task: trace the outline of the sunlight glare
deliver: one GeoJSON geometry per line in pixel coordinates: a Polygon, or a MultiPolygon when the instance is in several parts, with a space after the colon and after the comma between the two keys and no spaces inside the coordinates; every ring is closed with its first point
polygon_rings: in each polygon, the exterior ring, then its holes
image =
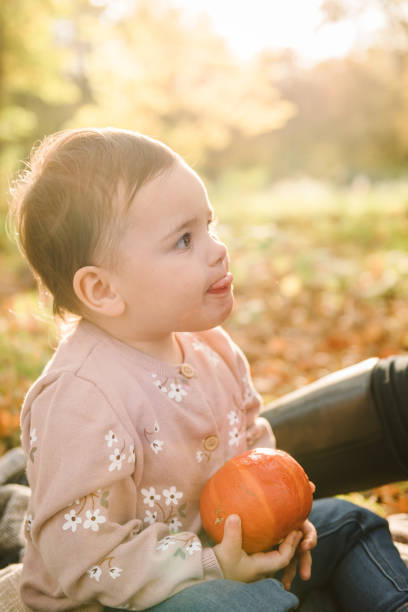
{"type": "Polygon", "coordinates": [[[205,14],[209,17],[216,32],[226,38],[232,50],[242,59],[248,59],[256,53],[266,48],[276,50],[288,48],[293,50],[303,62],[312,63],[332,57],[340,57],[346,55],[358,42],[361,36],[368,35],[382,25],[380,12],[373,12],[369,18],[361,21],[348,19],[335,23],[323,24],[323,16],[321,10],[321,0],[286,0],[278,3],[272,0],[253,0],[249,3],[241,0],[232,1],[228,0],[172,0],[172,4],[181,8],[192,15],[205,14]]]}

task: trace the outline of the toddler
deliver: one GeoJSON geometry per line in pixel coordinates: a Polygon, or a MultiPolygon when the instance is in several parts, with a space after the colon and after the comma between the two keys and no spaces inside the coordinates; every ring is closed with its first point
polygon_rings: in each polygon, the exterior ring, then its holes
{"type": "Polygon", "coordinates": [[[41,287],[52,296],[55,315],[75,317],[75,324],[26,396],[22,412],[22,444],[27,456],[27,472],[32,492],[25,528],[27,542],[21,586],[22,599],[32,610],[51,611],[74,609],[86,603],[118,609],[164,612],[187,611],[294,610],[309,590],[331,588],[343,610],[401,611],[408,600],[408,573],[393,546],[384,519],[341,500],[319,500],[301,530],[289,534],[276,550],[247,556],[241,548],[240,517],[227,518],[223,542],[214,546],[200,529],[199,495],[207,479],[230,458],[253,447],[274,447],[274,439],[269,423],[259,415],[262,401],[252,386],[246,357],[220,326],[233,308],[232,280],[226,247],[213,232],[213,210],[199,176],[175,153],[158,141],[130,131],[108,128],[67,130],[46,138],[32,154],[30,166],[17,180],[13,192],[13,207],[20,245],[41,287]]]}

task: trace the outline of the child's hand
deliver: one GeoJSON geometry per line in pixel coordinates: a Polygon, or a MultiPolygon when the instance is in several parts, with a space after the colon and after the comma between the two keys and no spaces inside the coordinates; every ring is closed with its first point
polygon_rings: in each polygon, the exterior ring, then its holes
{"type": "Polygon", "coordinates": [[[240,517],[236,515],[232,515],[227,518],[225,525],[223,540],[217,545],[213,549],[222,570],[225,579],[247,582],[251,582],[264,577],[267,575],[272,575],[289,564],[295,555],[298,545],[303,536],[307,532],[293,531],[282,541],[277,550],[263,553],[256,553],[249,555],[242,549],[242,534],[240,517]]]}
{"type": "Polygon", "coordinates": [[[303,524],[301,528],[303,532],[303,538],[300,544],[298,560],[299,564],[299,571],[300,577],[304,580],[310,579],[312,562],[310,550],[312,550],[317,544],[317,533],[313,524],[307,519],[303,524]]]}
{"type": "Polygon", "coordinates": [[[300,577],[304,580],[310,580],[311,574],[312,560],[310,550],[316,546],[317,542],[317,535],[315,527],[310,521],[306,520],[301,527],[303,534],[303,538],[294,557],[284,571],[282,578],[282,583],[288,591],[296,574],[297,566],[298,568],[300,577]]]}

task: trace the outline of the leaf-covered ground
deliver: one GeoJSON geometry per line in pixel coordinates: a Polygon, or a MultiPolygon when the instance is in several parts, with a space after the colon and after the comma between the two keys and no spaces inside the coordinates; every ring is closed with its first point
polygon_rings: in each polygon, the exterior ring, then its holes
{"type": "MultiPolygon", "coordinates": [[[[398,184],[353,191],[335,191],[314,185],[301,185],[297,192],[292,184],[253,193],[250,187],[241,189],[239,195],[228,186],[216,186],[210,192],[220,221],[219,232],[230,248],[231,268],[234,274],[236,302],[233,314],[224,325],[247,354],[256,386],[267,402],[329,373],[373,356],[383,357],[408,351],[408,184],[398,184]]],[[[0,454],[19,443],[18,418],[22,399],[29,385],[40,372],[55,346],[55,331],[50,316],[39,308],[34,291],[10,292],[10,286],[19,286],[17,271],[15,278],[8,278],[7,289],[0,300],[0,454]]],[[[398,483],[367,492],[353,494],[352,498],[383,514],[408,511],[408,483],[398,483]]],[[[25,287],[27,276],[24,270],[19,273],[25,287]]]]}

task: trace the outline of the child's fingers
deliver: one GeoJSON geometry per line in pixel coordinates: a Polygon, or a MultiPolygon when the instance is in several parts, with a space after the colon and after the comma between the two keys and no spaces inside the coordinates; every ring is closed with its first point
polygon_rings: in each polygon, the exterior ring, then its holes
{"type": "Polygon", "coordinates": [[[299,574],[301,578],[305,581],[310,579],[311,575],[312,563],[312,557],[310,551],[304,551],[299,553],[298,554],[298,560],[299,574]]]}
{"type": "Polygon", "coordinates": [[[270,552],[251,555],[251,557],[256,564],[258,573],[274,573],[288,565],[294,556],[300,540],[303,534],[298,531],[292,531],[281,543],[278,549],[270,552]]]}
{"type": "Polygon", "coordinates": [[[239,515],[229,515],[225,522],[223,539],[221,544],[223,549],[224,554],[231,558],[233,558],[240,555],[242,547],[242,537],[241,520],[239,515]]]}
{"type": "Polygon", "coordinates": [[[281,543],[278,549],[278,553],[284,563],[281,567],[285,567],[291,560],[295,554],[299,543],[303,535],[301,531],[292,531],[281,543]]]}
{"type": "Polygon", "coordinates": [[[314,526],[310,521],[306,520],[302,525],[302,529],[304,536],[300,546],[301,550],[305,551],[313,549],[317,543],[317,534],[316,530],[314,526]]]}
{"type": "Polygon", "coordinates": [[[285,589],[288,590],[290,589],[291,585],[296,574],[297,566],[297,559],[296,555],[295,555],[290,562],[288,566],[284,569],[281,581],[285,589]]]}

